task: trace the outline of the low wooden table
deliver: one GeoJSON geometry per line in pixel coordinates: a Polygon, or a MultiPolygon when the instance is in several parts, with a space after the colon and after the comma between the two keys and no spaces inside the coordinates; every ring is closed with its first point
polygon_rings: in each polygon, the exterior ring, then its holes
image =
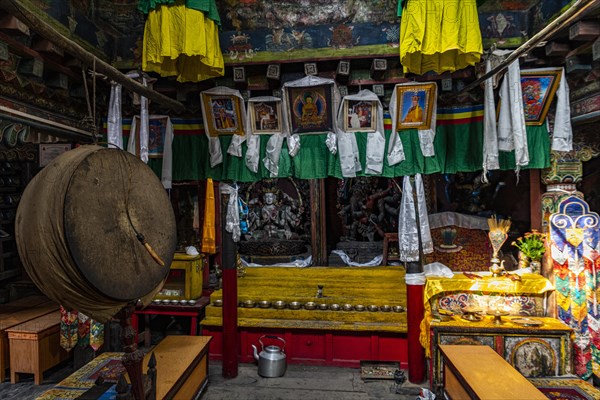
{"type": "Polygon", "coordinates": [[[487,346],[441,345],[440,349],[444,362],[444,373],[443,384],[446,395],[452,400],[467,400],[476,399],[487,400],[509,399],[532,400],[547,400],[546,396],[491,348],[487,346]]]}
{"type": "Polygon", "coordinates": [[[60,363],[68,358],[68,354],[64,349],[60,347],[60,311],[44,315],[24,323],[15,326],[7,330],[10,347],[10,367],[11,383],[18,383],[19,373],[28,373],[34,375],[34,382],[37,386],[42,383],[44,371],[60,363]]]}
{"type": "Polygon", "coordinates": [[[204,317],[205,308],[209,302],[209,297],[200,297],[194,305],[174,305],[150,304],[144,308],[138,307],[135,311],[131,318],[131,322],[132,326],[139,334],[143,336],[144,345],[149,347],[151,343],[150,318],[151,315],[164,315],[178,317],[188,317],[191,319],[190,324],[190,335],[195,336],[199,333],[199,323],[204,317]],[[139,326],[139,316],[144,315],[144,332],[138,332],[139,326]]]}
{"type": "Polygon", "coordinates": [[[7,329],[46,314],[50,313],[59,309],[59,305],[51,301],[47,297],[35,295],[23,298],[6,304],[0,305],[0,382],[4,381],[6,376],[5,374],[10,362],[8,338],[6,332],[7,329]]]}
{"type": "Polygon", "coordinates": [[[143,374],[147,373],[149,359],[152,352],[155,354],[156,360],[157,381],[156,386],[156,399],[195,399],[208,383],[208,357],[209,343],[213,337],[207,336],[167,336],[150,352],[145,356],[143,364],[143,374]]]}

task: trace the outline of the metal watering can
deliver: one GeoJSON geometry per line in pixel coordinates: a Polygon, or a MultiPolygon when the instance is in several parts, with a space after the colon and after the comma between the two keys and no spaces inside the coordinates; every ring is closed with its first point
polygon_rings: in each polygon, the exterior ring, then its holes
{"type": "Polygon", "coordinates": [[[254,352],[254,357],[258,363],[258,375],[265,377],[278,377],[283,376],[286,370],[286,355],[284,352],[286,342],[283,338],[276,336],[268,335],[264,335],[259,338],[259,340],[262,350],[259,355],[256,346],[252,345],[254,352]],[[282,341],[284,345],[282,348],[274,345],[270,345],[265,347],[262,341],[264,337],[271,339],[276,339],[282,341]]]}

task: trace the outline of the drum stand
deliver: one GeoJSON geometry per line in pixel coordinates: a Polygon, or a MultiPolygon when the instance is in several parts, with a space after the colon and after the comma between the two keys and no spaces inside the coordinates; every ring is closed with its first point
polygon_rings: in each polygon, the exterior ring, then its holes
{"type": "Polygon", "coordinates": [[[120,311],[116,316],[120,319],[122,328],[121,339],[125,354],[123,355],[122,362],[126,370],[132,386],[127,385],[125,378],[121,376],[116,388],[117,393],[116,400],[156,400],[156,359],[153,353],[148,364],[148,374],[142,375],[142,364],[144,357],[144,353],[138,349],[136,341],[137,333],[131,324],[131,316],[136,308],[131,302],[120,311]]]}

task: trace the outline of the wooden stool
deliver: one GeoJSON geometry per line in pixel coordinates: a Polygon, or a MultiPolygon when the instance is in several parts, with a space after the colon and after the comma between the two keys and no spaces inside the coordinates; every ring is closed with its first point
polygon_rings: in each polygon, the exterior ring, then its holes
{"type": "Polygon", "coordinates": [[[34,375],[34,383],[37,385],[41,384],[43,377],[43,372],[68,358],[68,353],[60,347],[60,312],[58,311],[45,315],[13,327],[7,330],[10,349],[10,365],[11,383],[18,383],[18,373],[29,373],[34,375]]]}

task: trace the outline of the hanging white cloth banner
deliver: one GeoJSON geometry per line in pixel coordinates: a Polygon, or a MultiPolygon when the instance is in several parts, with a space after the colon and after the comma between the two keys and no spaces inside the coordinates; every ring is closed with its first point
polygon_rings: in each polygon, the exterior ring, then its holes
{"type": "MultiPolygon", "coordinates": [[[[294,133],[292,126],[292,117],[290,111],[294,105],[289,105],[288,92],[290,88],[305,87],[307,88],[312,87],[326,85],[331,85],[332,99],[333,104],[328,104],[325,106],[332,107],[324,112],[328,112],[337,110],[340,102],[340,95],[335,82],[333,79],[322,78],[315,76],[307,76],[297,80],[284,83],[283,88],[283,108],[288,132],[286,136],[289,155],[293,158],[300,149],[300,137],[298,133],[294,133]]],[[[330,130],[325,130],[320,133],[327,133],[326,144],[331,152],[332,148],[330,147],[335,141],[335,129],[336,123],[335,119],[336,115],[335,112],[331,112],[331,116],[333,120],[330,130]]],[[[273,154],[276,154],[277,150],[274,150],[273,154]]],[[[278,145],[276,141],[273,145],[278,145]]]]}
{"type": "MultiPolygon", "coordinates": [[[[139,133],[140,131],[139,139],[140,143],[138,144],[140,152],[139,157],[144,163],[148,163],[149,127],[149,123],[148,100],[145,96],[141,96],[141,103],[140,122],[139,133]]],[[[147,88],[147,81],[145,75],[142,78],[142,84],[147,88]]]]}
{"type": "Polygon", "coordinates": [[[122,114],[121,109],[122,97],[121,99],[122,89],[122,85],[111,81],[111,89],[108,112],[107,123],[107,133],[108,147],[115,147],[123,150],[122,114]]]}
{"type": "Polygon", "coordinates": [[[430,157],[435,155],[434,141],[436,132],[437,110],[437,85],[433,85],[433,90],[431,95],[433,99],[432,112],[431,119],[429,124],[430,128],[425,130],[418,130],[418,133],[420,146],[423,156],[430,157]]]}
{"type": "Polygon", "coordinates": [[[226,231],[231,233],[234,242],[240,241],[241,233],[239,216],[240,214],[239,209],[238,192],[238,188],[237,183],[234,187],[224,183],[220,183],[219,188],[221,193],[229,196],[226,215],[226,231]]]}
{"type": "Polygon", "coordinates": [[[552,135],[552,151],[571,151],[573,148],[572,139],[573,141],[573,135],[571,122],[569,92],[569,88],[564,68],[537,68],[535,69],[528,69],[525,71],[537,73],[554,72],[560,69],[560,79],[558,89],[556,93],[557,100],[555,117],[552,135]]]}
{"type": "Polygon", "coordinates": [[[388,164],[391,166],[395,165],[405,160],[405,156],[402,143],[396,126],[397,120],[397,104],[397,89],[399,85],[396,85],[392,93],[390,100],[389,107],[389,111],[391,119],[391,132],[389,140],[387,156],[388,164]]]}
{"type": "MultiPolygon", "coordinates": [[[[371,103],[371,113],[374,113],[375,121],[375,125],[367,134],[366,164],[365,169],[365,174],[381,174],[383,170],[383,166],[385,150],[385,141],[383,117],[383,108],[377,95],[371,91],[364,89],[357,94],[345,96],[342,101],[342,106],[339,108],[336,128],[342,174],[345,177],[355,177],[356,173],[362,170],[360,162],[358,146],[356,140],[356,134],[361,134],[360,130],[346,131],[346,127],[345,118],[351,114],[356,119],[356,123],[360,124],[360,116],[356,113],[349,113],[350,101],[371,103]]],[[[361,118],[371,118],[366,115],[361,118]]],[[[367,121],[369,125],[372,121],[367,121]]]]}
{"type": "Polygon", "coordinates": [[[419,221],[419,226],[417,226],[417,221],[415,204],[413,196],[413,188],[409,176],[405,176],[403,182],[403,191],[398,223],[399,255],[400,260],[406,262],[419,260],[419,245],[420,243],[424,254],[433,253],[433,245],[429,225],[425,198],[425,194],[421,176],[420,174],[416,174],[414,179],[416,192],[419,221]]]}
{"type": "Polygon", "coordinates": [[[521,167],[529,164],[529,154],[523,104],[523,99],[521,86],[519,60],[517,59],[510,64],[502,82],[500,90],[500,108],[499,119],[497,128],[498,136],[498,150],[507,152],[514,150],[515,154],[516,170],[518,171],[521,167]]]}
{"type": "MultiPolygon", "coordinates": [[[[281,98],[270,96],[253,97],[248,100],[248,107],[246,119],[247,139],[246,166],[253,172],[258,172],[260,155],[261,131],[266,131],[273,136],[282,136],[284,127],[281,104],[281,98]],[[265,125],[268,123],[273,123],[278,126],[274,129],[270,129],[265,125]],[[250,114],[254,112],[255,116],[250,114]]],[[[269,159],[269,153],[266,154],[268,161],[264,163],[268,170],[272,172],[268,165],[269,159]]],[[[279,158],[279,153],[277,153],[277,162],[279,158]]],[[[278,168],[274,175],[277,176],[278,168]]]]}
{"type": "MultiPolygon", "coordinates": [[[[154,121],[158,120],[156,125],[162,128],[155,132],[165,136],[159,140],[164,140],[162,152],[162,160],[161,181],[165,189],[172,189],[172,161],[173,157],[172,144],[174,136],[174,130],[169,116],[163,115],[148,115],[148,125],[154,121]]],[[[138,126],[140,123],[140,117],[135,116],[132,120],[130,133],[127,148],[129,153],[140,156],[137,152],[138,148],[136,131],[138,126]]]]}
{"type": "MultiPolygon", "coordinates": [[[[493,76],[484,81],[484,116],[483,171],[483,179],[487,181],[487,170],[499,170],[498,138],[496,120],[496,109],[494,95],[493,81],[494,77],[493,76]]],[[[491,62],[489,58],[486,61],[486,73],[491,70],[491,62]]]]}
{"type": "Polygon", "coordinates": [[[203,100],[203,95],[219,95],[234,96],[238,97],[240,106],[241,120],[243,135],[233,134],[227,153],[233,156],[242,157],[242,144],[246,139],[247,130],[246,121],[246,112],[244,100],[240,92],[237,90],[222,86],[219,86],[200,93],[201,105],[203,121],[205,128],[205,133],[209,141],[210,164],[212,168],[223,162],[223,157],[219,137],[210,135],[206,125],[212,123],[212,118],[208,118],[209,114],[209,110],[205,110],[205,103],[203,100]]]}

